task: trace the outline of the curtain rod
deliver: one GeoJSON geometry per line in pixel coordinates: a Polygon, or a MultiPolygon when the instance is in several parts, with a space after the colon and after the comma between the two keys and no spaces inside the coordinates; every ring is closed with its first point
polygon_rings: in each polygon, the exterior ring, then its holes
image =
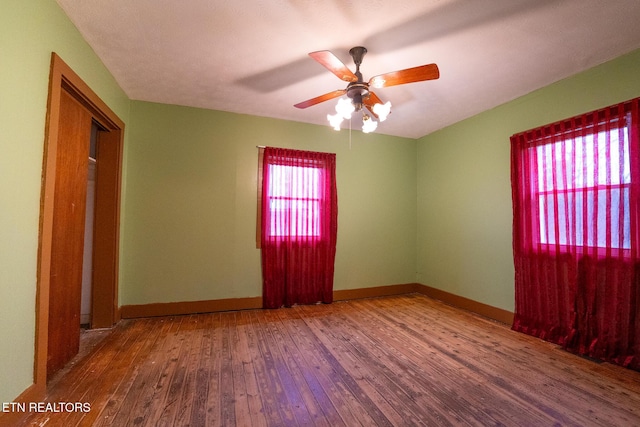
{"type": "Polygon", "coordinates": [[[257,144],[256,148],[266,148],[266,146],[258,145],[257,144]]]}

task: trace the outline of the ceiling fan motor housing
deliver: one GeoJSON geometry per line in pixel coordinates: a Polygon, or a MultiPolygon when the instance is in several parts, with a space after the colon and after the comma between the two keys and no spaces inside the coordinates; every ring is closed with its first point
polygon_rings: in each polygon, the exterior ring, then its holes
{"type": "Polygon", "coordinates": [[[352,101],[357,112],[361,109],[363,104],[363,99],[369,96],[369,89],[367,83],[359,82],[353,82],[348,85],[347,90],[347,95],[352,101]]]}
{"type": "Polygon", "coordinates": [[[363,103],[361,101],[369,95],[369,85],[363,81],[363,77],[359,69],[364,56],[367,52],[366,48],[362,46],[357,46],[350,49],[349,52],[356,66],[356,72],[354,73],[358,79],[358,81],[350,83],[347,88],[347,96],[351,99],[357,111],[361,110],[363,103]]]}

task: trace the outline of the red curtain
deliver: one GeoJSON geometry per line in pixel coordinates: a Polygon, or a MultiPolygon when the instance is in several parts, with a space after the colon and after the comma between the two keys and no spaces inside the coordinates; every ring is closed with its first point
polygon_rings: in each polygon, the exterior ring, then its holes
{"type": "Polygon", "coordinates": [[[263,282],[263,304],[265,308],[289,307],[295,304],[331,303],[333,299],[333,283],[337,228],[337,197],[335,173],[335,154],[266,147],[263,154],[262,216],[261,221],[261,247],[263,282]]]}
{"type": "Polygon", "coordinates": [[[640,313],[639,212],[640,156],[638,99],[519,134],[511,136],[511,176],[513,196],[513,240],[516,302],[513,329],[556,343],[575,353],[608,361],[636,369],[640,368],[640,313]]]}

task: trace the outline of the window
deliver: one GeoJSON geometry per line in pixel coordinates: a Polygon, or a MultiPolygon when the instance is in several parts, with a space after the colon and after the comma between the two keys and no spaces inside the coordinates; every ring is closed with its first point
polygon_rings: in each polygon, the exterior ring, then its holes
{"type": "Polygon", "coordinates": [[[578,137],[567,136],[556,142],[543,142],[533,148],[537,159],[535,176],[539,181],[532,200],[538,204],[539,216],[539,241],[543,244],[621,248],[630,249],[630,219],[629,192],[631,183],[628,126],[616,126],[608,130],[591,134],[593,127],[584,130],[578,137]],[[595,227],[589,226],[588,222],[596,222],[595,227]]]}
{"type": "Polygon", "coordinates": [[[640,328],[637,321],[640,317],[637,301],[640,261],[640,97],[633,100],[511,136],[511,173],[513,212],[513,244],[515,275],[515,305],[513,329],[556,343],[575,353],[609,361],[636,369],[640,368],[640,328]]]}
{"type": "Polygon", "coordinates": [[[637,124],[629,103],[611,107],[512,136],[512,174],[514,210],[518,224],[517,236],[531,250],[551,250],[565,252],[579,247],[583,253],[587,248],[629,251],[634,245],[634,221],[638,207],[631,203],[632,191],[638,178],[631,172],[638,161],[632,154],[631,144],[637,124]]]}
{"type": "Polygon", "coordinates": [[[337,233],[336,154],[266,147],[260,151],[259,162],[258,224],[259,246],[261,250],[263,281],[263,302],[265,309],[298,304],[314,304],[318,302],[330,303],[333,298],[333,278],[337,233]]]}
{"type": "Polygon", "coordinates": [[[312,236],[319,237],[321,232],[320,225],[320,181],[321,169],[314,167],[288,166],[270,164],[269,168],[267,188],[270,220],[268,230],[269,236],[312,236]]]}

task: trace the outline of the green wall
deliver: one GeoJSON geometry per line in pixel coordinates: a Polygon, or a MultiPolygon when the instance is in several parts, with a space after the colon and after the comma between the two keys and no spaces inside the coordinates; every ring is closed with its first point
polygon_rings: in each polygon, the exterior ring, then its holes
{"type": "Polygon", "coordinates": [[[248,297],[261,296],[260,256],[255,244],[257,193],[257,144],[336,153],[339,209],[335,283],[336,290],[415,282],[416,187],[415,140],[353,132],[350,148],[348,131],[335,132],[327,126],[317,126],[209,110],[133,101],[131,111],[131,124],[128,129],[131,142],[127,154],[128,163],[125,208],[123,218],[123,250],[121,256],[120,301],[122,305],[248,297]]]}
{"type": "Polygon", "coordinates": [[[510,176],[510,151],[509,138],[512,134],[640,96],[640,50],[539,90],[419,139],[417,143],[417,281],[424,284],[510,311],[514,309],[514,276],[511,240],[512,214],[510,176]]]}
{"type": "Polygon", "coordinates": [[[111,76],[62,11],[53,0],[3,0],[0,15],[0,132],[0,338],[0,402],[9,402],[33,383],[35,311],[38,235],[45,121],[51,51],[57,52],[126,123],[128,119],[129,101],[111,76]]]}

